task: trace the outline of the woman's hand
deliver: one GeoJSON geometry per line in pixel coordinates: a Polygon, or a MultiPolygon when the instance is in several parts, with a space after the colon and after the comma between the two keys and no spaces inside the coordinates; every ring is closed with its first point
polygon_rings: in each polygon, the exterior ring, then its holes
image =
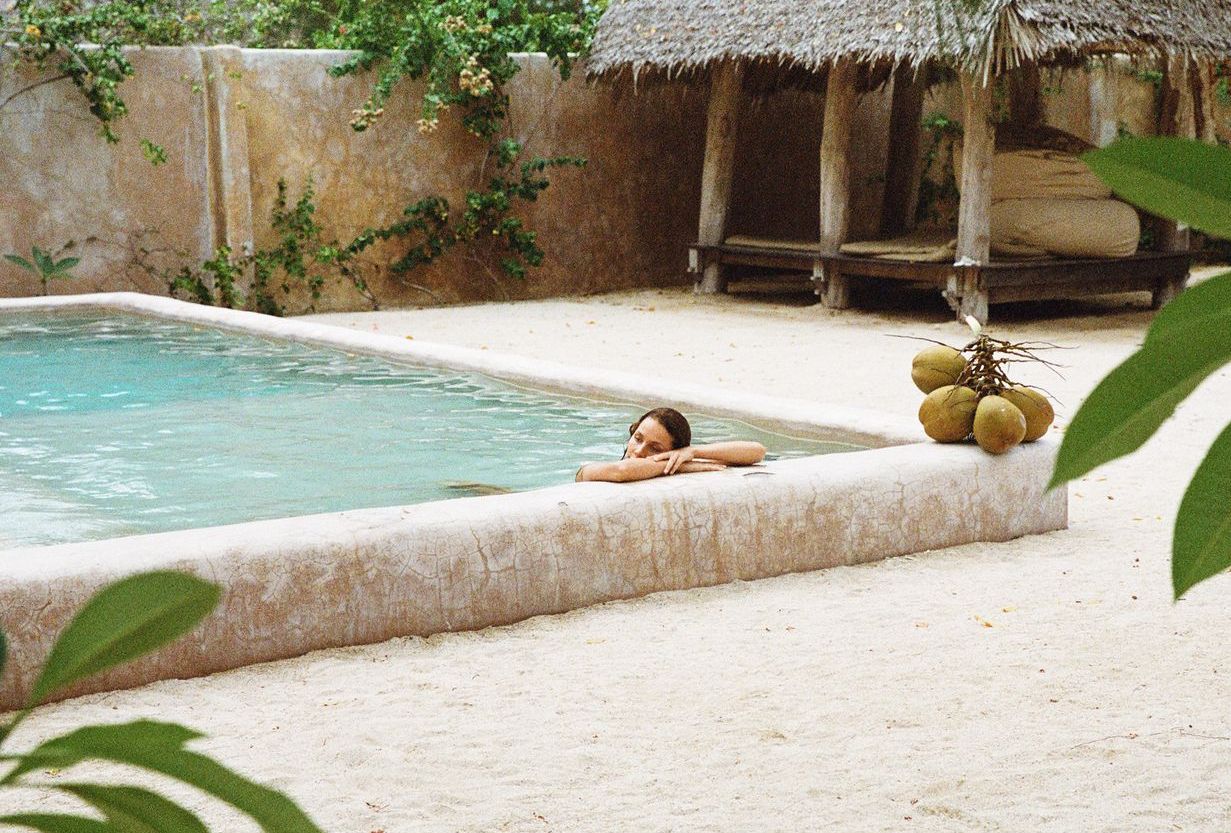
{"type": "Polygon", "coordinates": [[[692,446],[682,448],[656,454],[648,458],[654,461],[666,462],[663,471],[663,475],[670,475],[679,472],[684,464],[692,462],[696,456],[692,446]]]}

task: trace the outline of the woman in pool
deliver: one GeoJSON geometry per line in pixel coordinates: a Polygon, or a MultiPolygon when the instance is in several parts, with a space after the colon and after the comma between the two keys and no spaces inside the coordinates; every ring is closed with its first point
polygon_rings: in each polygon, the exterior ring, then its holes
{"type": "Polygon", "coordinates": [[[617,462],[584,464],[577,472],[576,481],[630,482],[673,474],[720,470],[730,466],[752,465],[761,462],[765,454],[765,446],[753,441],[731,441],[692,446],[690,425],[681,413],[671,408],[654,408],[631,424],[623,458],[617,462]]]}

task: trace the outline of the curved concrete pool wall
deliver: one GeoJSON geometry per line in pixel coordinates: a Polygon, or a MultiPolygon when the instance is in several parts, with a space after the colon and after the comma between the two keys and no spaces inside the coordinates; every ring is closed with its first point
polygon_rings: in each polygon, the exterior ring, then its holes
{"type": "MultiPolygon", "coordinates": [[[[975,541],[998,541],[1066,526],[1066,493],[1043,493],[1055,447],[1041,442],[994,459],[971,447],[917,442],[918,432],[901,420],[797,402],[671,388],[668,397],[689,407],[885,447],[847,454],[776,462],[760,467],[626,485],[594,483],[565,485],[531,492],[301,517],[0,553],[0,625],[10,638],[10,661],[0,699],[0,709],[20,705],[59,630],[90,595],[114,579],[148,568],[183,569],[223,585],[221,606],[193,635],[148,658],[92,679],[71,694],[133,686],[160,678],[193,676],[330,647],[501,624],[614,599],[861,562],[975,541]]],[[[230,311],[124,294],[0,302],[0,309],[88,306],[147,313],[471,370],[519,382],[576,391],[581,371],[565,367],[230,311]]],[[[623,375],[585,372],[585,392],[641,401],[668,398],[667,386],[623,375]]]]}

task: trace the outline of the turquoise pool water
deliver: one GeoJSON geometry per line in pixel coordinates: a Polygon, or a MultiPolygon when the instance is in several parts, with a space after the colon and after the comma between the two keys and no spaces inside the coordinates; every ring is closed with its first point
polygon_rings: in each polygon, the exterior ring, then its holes
{"type": "MultiPolygon", "coordinates": [[[[136,316],[60,314],[0,315],[0,548],[77,541],[357,508],[405,504],[570,482],[582,461],[619,459],[628,424],[642,409],[528,391],[470,374],[415,368],[379,359],[136,316]]],[[[697,442],[737,437],[761,440],[776,458],[852,450],[853,446],[782,437],[733,422],[699,417],[692,419],[697,442]]]]}

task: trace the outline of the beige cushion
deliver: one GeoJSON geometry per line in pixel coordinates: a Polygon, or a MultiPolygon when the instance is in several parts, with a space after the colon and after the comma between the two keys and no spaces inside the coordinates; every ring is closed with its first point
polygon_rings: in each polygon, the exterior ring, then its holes
{"type": "MultiPolygon", "coordinates": [[[[1045,198],[1098,200],[1112,198],[1112,192],[1078,156],[1055,150],[1031,149],[995,153],[993,158],[991,188],[991,200],[1039,199],[1045,198]]],[[[956,144],[954,150],[954,168],[957,184],[960,189],[962,172],[962,144],[956,144]]]]}
{"type": "Polygon", "coordinates": [[[810,241],[760,237],[751,235],[732,235],[725,238],[724,244],[735,245],[757,248],[799,251],[819,251],[819,241],[810,241]]]}
{"type": "Polygon", "coordinates": [[[840,252],[846,255],[912,262],[953,262],[957,242],[947,234],[931,235],[917,233],[909,236],[885,240],[849,242],[840,246],[840,252]]]}
{"type": "Polygon", "coordinates": [[[1135,254],[1140,234],[1139,219],[1136,210],[1122,201],[1111,199],[1020,199],[994,202],[991,207],[990,220],[991,250],[994,255],[1013,257],[1036,257],[1049,255],[1067,257],[1122,257],[1135,254]]]}
{"type": "MultiPolygon", "coordinates": [[[[947,233],[931,234],[918,232],[911,235],[885,240],[849,242],[840,246],[840,252],[847,255],[913,262],[953,262],[956,241],[947,233]]],[[[724,240],[725,244],[775,250],[818,252],[820,242],[767,238],[749,235],[731,235],[724,240]]]]}

